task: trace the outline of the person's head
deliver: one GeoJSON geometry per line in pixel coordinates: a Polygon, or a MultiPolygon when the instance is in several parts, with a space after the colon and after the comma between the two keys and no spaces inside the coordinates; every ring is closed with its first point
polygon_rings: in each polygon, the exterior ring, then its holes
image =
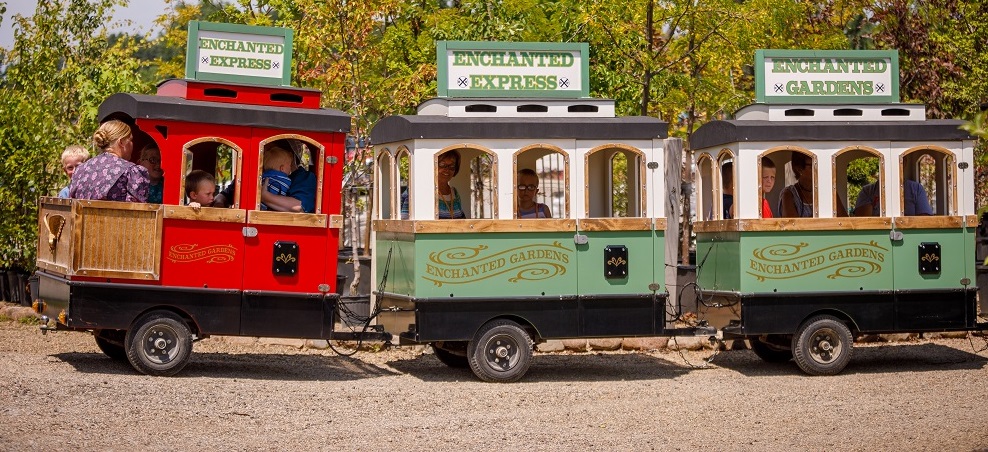
{"type": "Polygon", "coordinates": [[[140,154],[140,157],[138,163],[147,169],[150,181],[154,184],[158,183],[163,177],[163,171],[161,167],[161,155],[157,145],[152,143],[144,147],[140,154]]]}
{"type": "Polygon", "coordinates": [[[129,160],[133,151],[133,138],[130,126],[123,122],[118,120],[111,120],[101,124],[93,136],[93,142],[96,147],[104,152],[110,152],[122,158],[129,160]]]}
{"type": "Polygon", "coordinates": [[[812,178],[812,158],[809,156],[800,152],[793,151],[791,154],[791,168],[797,179],[802,179],[804,175],[808,178],[812,178]]]}
{"type": "Polygon", "coordinates": [[[461,157],[459,152],[455,150],[451,150],[439,155],[437,162],[439,179],[447,183],[453,177],[457,175],[460,167],[461,157]]]}
{"type": "Polygon", "coordinates": [[[215,194],[216,188],[214,176],[202,170],[194,170],[186,176],[185,183],[186,196],[188,197],[190,202],[196,202],[203,206],[208,206],[212,204],[215,194]]]}
{"type": "Polygon", "coordinates": [[[517,176],[517,197],[519,204],[527,206],[534,202],[536,195],[538,194],[539,178],[537,174],[534,170],[527,168],[518,171],[517,176]]]}
{"type": "Polygon", "coordinates": [[[770,159],[764,156],[761,160],[761,184],[763,193],[768,193],[773,190],[776,178],[777,171],[774,162],[770,159]]]}
{"type": "Polygon", "coordinates": [[[60,160],[63,170],[70,180],[75,170],[75,169],[89,158],[89,153],[87,149],[79,145],[70,145],[64,149],[61,155],[60,160]]]}
{"type": "Polygon", "coordinates": [[[733,162],[727,162],[722,164],[721,169],[722,174],[723,188],[724,192],[728,194],[732,194],[734,186],[733,175],[733,162]]]}
{"type": "Polygon", "coordinates": [[[272,146],[265,151],[263,155],[263,168],[266,170],[276,170],[289,175],[293,170],[293,166],[294,160],[292,152],[279,146],[272,146]]]}

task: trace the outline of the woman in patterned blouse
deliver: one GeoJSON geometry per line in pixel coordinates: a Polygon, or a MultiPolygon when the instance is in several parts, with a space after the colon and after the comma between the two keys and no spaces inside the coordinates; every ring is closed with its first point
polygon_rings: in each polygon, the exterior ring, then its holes
{"type": "Polygon", "coordinates": [[[102,124],[93,136],[93,144],[102,151],[99,155],[87,161],[75,170],[71,183],[69,193],[70,198],[132,202],[147,202],[149,187],[149,172],[142,166],[130,161],[133,150],[133,137],[129,125],[117,120],[111,120],[102,124]]]}

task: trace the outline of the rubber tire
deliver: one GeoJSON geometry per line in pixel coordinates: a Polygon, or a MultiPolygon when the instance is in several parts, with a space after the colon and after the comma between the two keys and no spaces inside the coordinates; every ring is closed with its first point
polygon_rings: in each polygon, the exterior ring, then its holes
{"type": "Polygon", "coordinates": [[[748,340],[751,350],[760,358],[764,361],[770,363],[785,363],[793,359],[793,353],[791,348],[785,348],[769,342],[762,342],[758,337],[753,337],[748,340]]]}
{"type": "Polygon", "coordinates": [[[523,378],[531,364],[533,353],[533,341],[527,332],[518,324],[512,321],[500,319],[489,322],[480,328],[474,339],[468,345],[468,358],[471,369],[478,378],[484,381],[502,383],[513,382],[523,378]]]}
{"type": "Polygon", "coordinates": [[[169,376],[174,375],[183,369],[188,362],[191,355],[192,343],[192,334],[186,322],[173,313],[165,311],[152,311],[139,318],[127,333],[126,342],[127,357],[132,366],[141,373],[154,376],[169,376]],[[155,348],[147,348],[143,345],[153,343],[155,348]]]}
{"type": "Polygon", "coordinates": [[[837,318],[827,315],[822,315],[811,318],[802,324],[794,336],[792,346],[794,359],[800,368],[809,375],[834,375],[840,373],[846,366],[851,358],[853,343],[853,337],[847,325],[837,318]]]}
{"type": "Polygon", "coordinates": [[[468,341],[452,341],[432,343],[433,350],[436,357],[444,364],[452,368],[465,368],[469,367],[469,361],[467,357],[468,341]]]}
{"type": "Polygon", "coordinates": [[[125,346],[126,334],[126,330],[96,330],[94,334],[95,341],[99,349],[108,357],[116,361],[128,362],[127,352],[125,346]]]}

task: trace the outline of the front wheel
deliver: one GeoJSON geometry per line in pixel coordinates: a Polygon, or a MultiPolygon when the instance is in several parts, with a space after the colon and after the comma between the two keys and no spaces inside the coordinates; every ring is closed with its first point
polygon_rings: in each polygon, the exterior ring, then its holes
{"type": "Polygon", "coordinates": [[[153,311],[143,316],[136,321],[133,328],[128,331],[126,337],[127,358],[134,368],[145,374],[155,376],[169,376],[174,375],[184,368],[190,358],[192,345],[192,335],[187,323],[173,313],[165,311],[153,311]]]}
{"type": "Polygon", "coordinates": [[[846,366],[850,360],[853,343],[853,338],[849,329],[845,323],[834,317],[826,315],[820,315],[812,318],[805,322],[797,331],[793,338],[793,343],[792,347],[794,360],[805,373],[812,375],[834,375],[840,373],[846,366]]]}
{"type": "Polygon", "coordinates": [[[476,376],[482,380],[490,382],[512,382],[521,379],[525,374],[530,366],[533,354],[533,341],[526,331],[517,323],[507,320],[495,320],[484,325],[478,332],[474,339],[469,343],[467,356],[472,370],[476,376]]]}

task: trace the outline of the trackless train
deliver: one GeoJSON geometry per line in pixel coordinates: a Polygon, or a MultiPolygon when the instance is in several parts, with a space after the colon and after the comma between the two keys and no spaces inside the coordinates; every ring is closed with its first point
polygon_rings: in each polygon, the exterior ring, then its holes
{"type": "Polygon", "coordinates": [[[358,333],[338,326],[342,290],[337,279],[344,153],[350,118],[342,112],[321,108],[319,91],[208,80],[167,80],[155,96],[115,94],[99,108],[100,121],[119,119],[132,126],[136,149],[153,142],[160,148],[165,178],[161,205],[41,198],[39,211],[38,292],[33,306],[44,316],[42,329],[91,331],[103,352],[151,375],[174,375],[188,363],[193,341],[213,335],[386,340],[396,338],[402,344],[430,344],[446,365],[468,367],[483,381],[507,382],[522,379],[533,360],[533,345],[549,339],[722,334],[725,338],[748,339],[757,355],[768,361],[794,361],[808,374],[835,374],[847,366],[855,336],[870,333],[985,330],[978,318],[974,268],[973,138],[958,129],[959,121],[927,120],[923,106],[894,103],[754,104],[739,111],[732,120],[712,121],[699,128],[690,141],[696,172],[696,276],[701,324],[684,325],[676,278],[683,141],[667,136],[668,125],[655,117],[616,117],[613,102],[586,96],[586,45],[549,45],[545,51],[568,54],[576,74],[557,76],[557,88],[576,85],[576,95],[554,96],[467,90],[472,76],[459,73],[457,52],[527,52],[504,43],[439,43],[442,96],[422,104],[415,115],[385,117],[371,131],[374,153],[372,297],[376,322],[358,333]],[[313,212],[261,210],[263,155],[274,146],[289,148],[318,181],[313,212]],[[869,216],[855,215],[846,168],[858,158],[877,162],[876,207],[869,216]],[[194,169],[209,172],[228,193],[230,207],[190,207],[183,176],[194,169]],[[932,216],[907,214],[906,181],[920,181],[930,187],[932,216]],[[799,190],[803,216],[779,218],[788,190],[799,190]],[[533,216],[518,199],[541,193],[533,216]],[[760,177],[773,166],[781,182],[771,187],[760,177]]]}

